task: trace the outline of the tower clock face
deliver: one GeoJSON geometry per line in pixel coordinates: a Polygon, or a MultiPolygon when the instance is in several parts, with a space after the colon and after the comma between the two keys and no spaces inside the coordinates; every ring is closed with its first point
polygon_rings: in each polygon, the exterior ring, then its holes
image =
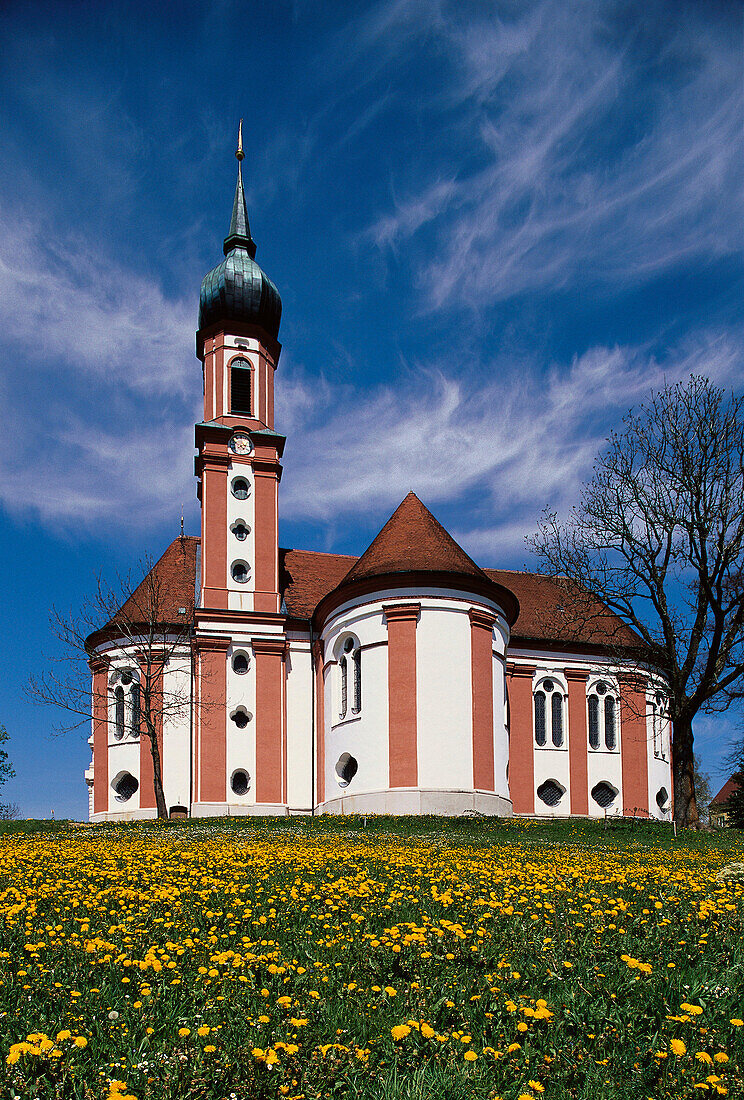
{"type": "Polygon", "coordinates": [[[243,432],[235,432],[230,439],[229,446],[230,450],[235,454],[240,455],[248,455],[252,453],[253,449],[253,444],[248,434],[243,432]]]}

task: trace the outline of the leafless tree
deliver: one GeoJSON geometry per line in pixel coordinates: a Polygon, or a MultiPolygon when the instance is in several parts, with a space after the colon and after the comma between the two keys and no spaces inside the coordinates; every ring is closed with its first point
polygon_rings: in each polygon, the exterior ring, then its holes
{"type": "Polygon", "coordinates": [[[57,732],[70,732],[101,713],[107,720],[112,699],[108,670],[129,668],[139,684],[135,735],[147,737],[152,760],[154,791],[158,818],[167,818],[168,812],[163,790],[160,742],[165,720],[187,716],[191,702],[190,678],[173,688],[173,678],[163,679],[170,664],[190,658],[194,604],[193,575],[188,559],[193,553],[193,540],[181,537],[174,546],[179,547],[184,561],[179,563],[177,554],[167,561],[177,569],[162,567],[173,547],[156,564],[145,558],[141,564],[144,577],[136,584],[129,575],[110,585],[99,577],[92,595],[77,615],[67,616],[53,608],[50,618],[52,630],[63,646],[59,666],[30,681],[30,695],[35,701],[61,708],[71,718],[58,724],[57,732]],[[101,676],[90,675],[95,669],[106,672],[101,676]]]}
{"type": "Polygon", "coordinates": [[[566,608],[586,622],[592,618],[591,606],[606,617],[608,608],[636,633],[638,645],[616,645],[617,658],[633,662],[639,673],[657,668],[667,680],[669,712],[673,727],[672,759],[675,820],[680,827],[699,826],[694,780],[693,721],[698,712],[722,711],[741,695],[744,670],[744,399],[727,392],[702,377],[692,376],[686,384],[667,385],[624,419],[622,431],[610,435],[607,446],[596,461],[592,477],[566,522],[560,522],[555,513],[545,512],[536,535],[527,541],[537,554],[544,572],[560,581],[566,592],[566,608]]]}

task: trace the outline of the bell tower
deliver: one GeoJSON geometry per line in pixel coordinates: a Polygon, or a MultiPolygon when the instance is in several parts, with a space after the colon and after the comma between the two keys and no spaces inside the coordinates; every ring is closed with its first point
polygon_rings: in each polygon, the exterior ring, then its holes
{"type": "Polygon", "coordinates": [[[242,120],[237,147],[238,172],[230,228],[223,247],[224,259],[202,280],[196,348],[203,375],[203,419],[195,428],[197,495],[201,504],[201,539],[200,590],[195,611],[195,714],[192,768],[195,788],[194,813],[282,813],[286,804],[286,641],[279,586],[278,533],[278,492],[285,439],[274,430],[274,377],[281,351],[278,336],[282,308],[279,292],[255,260],[256,246],[251,234],[242,179],[242,120]]]}
{"type": "Polygon", "coordinates": [[[201,543],[201,607],[246,612],[279,613],[277,503],[284,438],[274,431],[274,377],[282,347],[277,341],[282,305],[278,290],[255,261],[256,245],[252,238],[244,194],[241,163],[244,158],[241,121],[237,150],[238,174],[229,233],[224,242],[225,259],[205,276],[201,286],[197,355],[202,362],[204,409],[202,422],[196,426],[198,495],[202,506],[201,543]]]}

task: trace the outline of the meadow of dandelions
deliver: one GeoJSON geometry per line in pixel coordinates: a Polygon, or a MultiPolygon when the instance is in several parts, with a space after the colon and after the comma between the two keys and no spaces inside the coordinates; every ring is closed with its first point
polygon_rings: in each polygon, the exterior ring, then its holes
{"type": "Polygon", "coordinates": [[[665,831],[626,832],[620,837],[591,826],[562,827],[533,823],[416,823],[313,822],[66,827],[35,833],[21,829],[0,834],[0,1096],[89,1100],[251,1100],[266,1097],[419,1097],[524,1100],[744,1096],[744,882],[734,867],[744,852],[735,837],[671,841],[665,831]]]}

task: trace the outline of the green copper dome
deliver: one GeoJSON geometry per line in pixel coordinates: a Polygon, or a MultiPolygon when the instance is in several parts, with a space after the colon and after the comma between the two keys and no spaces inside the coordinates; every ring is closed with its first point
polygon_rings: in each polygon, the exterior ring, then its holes
{"type": "Polygon", "coordinates": [[[244,157],[239,147],[238,177],[229,234],[224,242],[225,259],[205,276],[202,282],[200,295],[199,330],[217,323],[236,321],[260,326],[274,339],[278,336],[282,307],[278,290],[255,261],[256,246],[251,235],[243,187],[240,162],[244,157]]]}

